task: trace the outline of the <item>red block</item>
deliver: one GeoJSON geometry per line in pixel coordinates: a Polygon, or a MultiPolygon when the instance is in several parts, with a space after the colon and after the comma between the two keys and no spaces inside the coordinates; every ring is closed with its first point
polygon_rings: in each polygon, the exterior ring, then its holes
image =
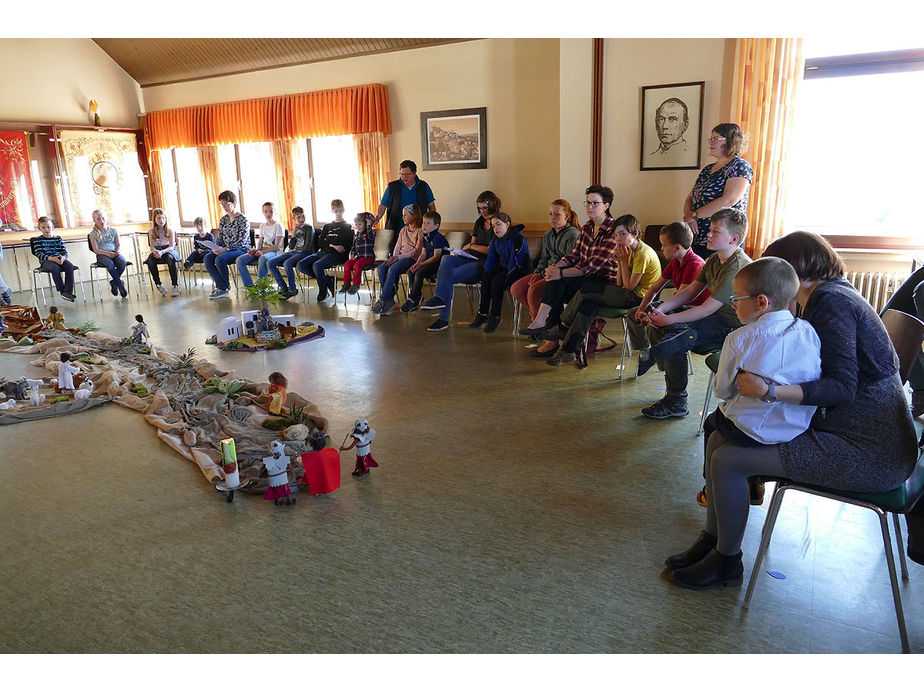
{"type": "Polygon", "coordinates": [[[319,451],[301,454],[301,459],[305,472],[302,482],[308,485],[309,490],[312,495],[319,495],[331,493],[340,487],[340,458],[338,452],[332,448],[325,448],[319,451]]]}

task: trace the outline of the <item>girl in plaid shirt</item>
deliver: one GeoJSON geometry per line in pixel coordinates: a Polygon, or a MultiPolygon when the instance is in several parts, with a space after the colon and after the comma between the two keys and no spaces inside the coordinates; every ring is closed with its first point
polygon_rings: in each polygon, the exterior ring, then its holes
{"type": "Polygon", "coordinates": [[[363,271],[374,264],[375,259],[374,246],[375,242],[374,217],[370,212],[360,212],[354,219],[354,240],[350,252],[349,259],[344,263],[343,284],[338,293],[344,293],[357,294],[363,271]]]}

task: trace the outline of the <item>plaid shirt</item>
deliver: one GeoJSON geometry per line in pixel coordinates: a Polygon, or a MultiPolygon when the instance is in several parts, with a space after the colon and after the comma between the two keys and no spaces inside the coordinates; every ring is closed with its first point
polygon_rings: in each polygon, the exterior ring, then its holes
{"type": "Polygon", "coordinates": [[[607,217],[602,224],[599,231],[594,236],[594,224],[591,219],[584,225],[572,251],[564,259],[564,267],[576,267],[584,272],[585,276],[596,275],[613,284],[617,284],[618,274],[618,265],[615,254],[616,243],[616,229],[613,217],[607,217]]]}
{"type": "Polygon", "coordinates": [[[350,257],[357,258],[374,258],[375,229],[367,229],[362,232],[354,230],[354,240],[350,252],[350,257]]]}

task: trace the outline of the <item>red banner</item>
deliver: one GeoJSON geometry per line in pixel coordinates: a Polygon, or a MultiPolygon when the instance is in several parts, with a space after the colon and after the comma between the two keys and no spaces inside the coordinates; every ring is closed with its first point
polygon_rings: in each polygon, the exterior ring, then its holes
{"type": "Polygon", "coordinates": [[[3,224],[17,225],[26,228],[34,228],[38,217],[31,174],[28,144],[26,134],[21,131],[0,131],[0,218],[3,224]]]}

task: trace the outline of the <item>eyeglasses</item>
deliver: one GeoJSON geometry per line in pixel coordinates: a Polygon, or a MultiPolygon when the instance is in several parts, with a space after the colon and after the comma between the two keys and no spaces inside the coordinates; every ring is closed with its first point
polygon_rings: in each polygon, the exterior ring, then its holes
{"type": "Polygon", "coordinates": [[[476,204],[476,210],[480,212],[487,211],[489,207],[487,206],[489,205],[480,205],[476,204]]]}
{"type": "Polygon", "coordinates": [[[730,296],[729,301],[733,307],[737,302],[745,299],[755,297],[751,295],[746,295],[744,296],[730,296]]]}
{"type": "Polygon", "coordinates": [[[596,207],[594,206],[605,204],[603,201],[595,201],[585,200],[583,205],[590,207],[596,207]]]}
{"type": "Polygon", "coordinates": [[[710,143],[723,142],[727,139],[723,137],[713,136],[706,140],[710,143]]]}

